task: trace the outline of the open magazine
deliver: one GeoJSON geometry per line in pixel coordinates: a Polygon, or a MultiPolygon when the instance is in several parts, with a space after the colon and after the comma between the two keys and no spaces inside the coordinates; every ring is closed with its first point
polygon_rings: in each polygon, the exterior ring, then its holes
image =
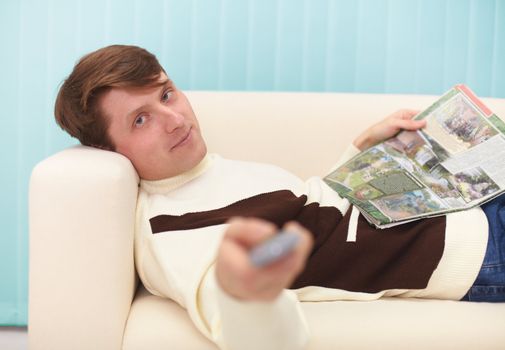
{"type": "Polygon", "coordinates": [[[442,215],[449,212],[464,210],[481,204],[497,196],[505,191],[505,123],[494,114],[464,85],[457,85],[446,93],[427,109],[416,115],[414,119],[427,119],[426,127],[417,131],[402,131],[395,136],[358,154],[324,178],[325,182],[342,196],[355,205],[369,222],[379,228],[384,228],[427,217],[442,215]]]}

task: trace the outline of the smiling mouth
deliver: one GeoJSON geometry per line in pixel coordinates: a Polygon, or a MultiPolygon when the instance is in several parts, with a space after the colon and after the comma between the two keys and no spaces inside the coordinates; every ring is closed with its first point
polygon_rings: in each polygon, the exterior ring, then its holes
{"type": "Polygon", "coordinates": [[[189,139],[191,135],[192,127],[190,127],[187,133],[175,144],[171,147],[171,151],[172,150],[184,144],[189,139]]]}

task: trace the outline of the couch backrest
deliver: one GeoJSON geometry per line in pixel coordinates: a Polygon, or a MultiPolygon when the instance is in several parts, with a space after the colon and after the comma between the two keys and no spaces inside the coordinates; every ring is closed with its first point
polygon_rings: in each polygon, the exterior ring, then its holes
{"type": "MultiPolygon", "coordinates": [[[[350,94],[338,93],[298,93],[258,92],[200,92],[191,91],[186,93],[200,121],[210,152],[216,152],[230,158],[267,162],[277,164],[304,178],[314,175],[324,175],[354,138],[368,126],[400,108],[425,109],[437,100],[438,96],[420,95],[350,94]]],[[[481,99],[499,116],[505,120],[505,99],[481,99]]]]}

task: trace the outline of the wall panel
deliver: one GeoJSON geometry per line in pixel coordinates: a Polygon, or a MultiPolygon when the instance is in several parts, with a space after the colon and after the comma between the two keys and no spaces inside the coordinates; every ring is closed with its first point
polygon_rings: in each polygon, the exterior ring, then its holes
{"type": "Polygon", "coordinates": [[[27,201],[29,175],[34,165],[42,159],[77,142],[60,131],[53,121],[53,106],[58,87],[80,57],[90,51],[112,43],[140,45],[155,53],[171,77],[181,89],[232,90],[322,91],[348,92],[440,94],[456,83],[467,83],[478,95],[505,98],[505,0],[189,0],[185,1],[171,0],[2,0],[0,4],[0,94],[1,104],[0,153],[3,170],[0,175],[4,187],[0,202],[0,212],[3,228],[0,240],[0,325],[26,325],[28,246],[27,201]]]}

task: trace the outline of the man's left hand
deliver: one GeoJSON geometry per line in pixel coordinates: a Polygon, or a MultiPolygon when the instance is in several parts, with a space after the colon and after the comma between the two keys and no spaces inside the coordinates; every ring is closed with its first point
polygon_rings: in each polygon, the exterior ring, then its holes
{"type": "Polygon", "coordinates": [[[359,150],[364,150],[397,134],[401,129],[414,131],[424,127],[426,124],[426,120],[415,120],[411,119],[420,111],[406,109],[402,109],[388,116],[381,121],[373,125],[356,138],[353,143],[359,150]]]}

